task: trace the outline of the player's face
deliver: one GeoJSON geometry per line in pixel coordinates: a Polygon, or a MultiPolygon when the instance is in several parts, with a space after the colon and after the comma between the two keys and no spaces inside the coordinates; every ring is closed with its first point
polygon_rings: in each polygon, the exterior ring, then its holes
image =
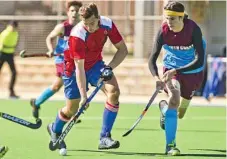
{"type": "Polygon", "coordinates": [[[68,18],[71,20],[77,20],[79,16],[78,11],[79,13],[79,6],[70,6],[70,7],[67,14],[68,14],[68,18]]]}
{"type": "Polygon", "coordinates": [[[170,29],[171,30],[175,30],[181,26],[181,22],[182,22],[180,17],[178,16],[165,16],[165,20],[167,23],[170,29]]]}
{"type": "Polygon", "coordinates": [[[82,18],[82,20],[85,26],[88,31],[88,32],[92,33],[96,31],[99,27],[98,22],[99,22],[99,18],[96,18],[93,14],[90,18],[86,19],[82,18]]]}

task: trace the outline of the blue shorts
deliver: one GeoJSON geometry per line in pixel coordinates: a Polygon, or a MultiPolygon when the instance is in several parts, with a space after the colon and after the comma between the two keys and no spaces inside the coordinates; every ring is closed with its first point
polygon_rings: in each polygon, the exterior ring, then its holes
{"type": "MultiPolygon", "coordinates": [[[[80,98],[80,95],[78,85],[77,87],[75,72],[72,76],[68,77],[64,75],[62,76],[64,84],[64,89],[65,97],[68,99],[76,99],[80,98]]],[[[86,88],[88,92],[89,88],[88,90],[88,84],[92,85],[93,86],[97,86],[97,83],[100,78],[101,73],[101,69],[104,68],[105,65],[103,61],[98,61],[92,68],[87,71],[86,72],[86,88]]]]}

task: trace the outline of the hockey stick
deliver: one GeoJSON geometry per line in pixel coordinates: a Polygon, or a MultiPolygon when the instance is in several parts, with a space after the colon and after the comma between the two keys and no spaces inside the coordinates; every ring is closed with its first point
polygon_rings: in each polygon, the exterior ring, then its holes
{"type": "Polygon", "coordinates": [[[53,143],[51,140],[49,144],[49,149],[52,151],[56,150],[58,146],[64,139],[73,126],[76,122],[81,114],[83,113],[87,104],[90,103],[93,98],[101,88],[103,86],[103,82],[102,80],[91,94],[87,100],[86,103],[83,104],[80,108],[78,112],[72,117],[68,123],[67,127],[66,127],[62,133],[58,138],[56,142],[53,143]]]}
{"type": "Polygon", "coordinates": [[[10,115],[6,113],[0,112],[0,117],[13,122],[21,125],[32,129],[36,129],[40,128],[42,124],[42,120],[40,119],[36,119],[36,123],[34,124],[30,122],[20,118],[10,115]]]}
{"type": "MultiPolygon", "coordinates": [[[[38,57],[50,57],[48,54],[40,53],[26,54],[26,50],[21,50],[23,51],[19,51],[21,52],[19,53],[21,58],[38,57]]],[[[52,54],[52,56],[64,56],[64,54],[52,54]]]]}
{"type": "Polygon", "coordinates": [[[160,89],[161,88],[157,88],[156,90],[150,99],[148,103],[139,117],[136,121],[128,131],[122,135],[124,137],[130,134],[135,128],[142,119],[143,117],[146,113],[149,108],[157,95],[159,93],[160,89]]]}

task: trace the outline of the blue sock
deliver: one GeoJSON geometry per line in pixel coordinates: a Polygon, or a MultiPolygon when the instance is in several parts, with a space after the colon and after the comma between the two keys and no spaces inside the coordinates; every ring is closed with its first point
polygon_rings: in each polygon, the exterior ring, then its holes
{"type": "Polygon", "coordinates": [[[166,143],[167,145],[172,144],[174,144],[174,147],[176,143],[175,142],[176,133],[177,129],[177,110],[175,109],[169,109],[166,111],[165,120],[165,129],[166,139],[166,143]]]}
{"type": "Polygon", "coordinates": [[[56,134],[61,134],[64,126],[67,122],[62,120],[61,118],[60,120],[59,114],[61,113],[58,113],[55,121],[52,128],[53,132],[58,133],[56,134]]]}
{"type": "Polygon", "coordinates": [[[44,89],[44,93],[43,91],[42,93],[37,99],[36,97],[35,104],[38,108],[39,107],[41,107],[39,106],[54,94],[56,93],[49,88],[48,87],[45,91],[44,89]]]}
{"type": "Polygon", "coordinates": [[[114,123],[117,115],[119,106],[118,105],[116,106],[111,105],[108,103],[106,103],[106,107],[108,107],[104,109],[103,117],[103,121],[102,130],[100,136],[100,138],[108,136],[112,135],[110,133],[112,129],[114,123]],[[110,111],[111,110],[113,111],[110,111]]]}

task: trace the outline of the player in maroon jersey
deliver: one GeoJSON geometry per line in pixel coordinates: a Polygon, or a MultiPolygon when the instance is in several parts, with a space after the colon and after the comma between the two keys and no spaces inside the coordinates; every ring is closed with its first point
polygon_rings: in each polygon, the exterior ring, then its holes
{"type": "MultiPolygon", "coordinates": [[[[79,1],[70,1],[66,3],[66,4],[68,19],[65,21],[61,23],[56,25],[55,27],[46,38],[46,42],[48,50],[47,54],[51,57],[53,53],[54,54],[63,54],[66,45],[72,28],[79,22],[79,17],[78,13],[79,9],[82,5],[83,4],[79,1]],[[53,41],[58,37],[57,45],[56,46],[54,50],[53,41]]],[[[32,111],[33,115],[35,118],[39,118],[39,113],[40,105],[43,103],[57,92],[62,87],[63,83],[62,77],[64,68],[64,57],[62,56],[55,56],[56,73],[56,77],[51,86],[50,86],[42,92],[40,96],[39,95],[36,99],[32,99],[31,98],[30,103],[33,109],[32,111]]]]}

